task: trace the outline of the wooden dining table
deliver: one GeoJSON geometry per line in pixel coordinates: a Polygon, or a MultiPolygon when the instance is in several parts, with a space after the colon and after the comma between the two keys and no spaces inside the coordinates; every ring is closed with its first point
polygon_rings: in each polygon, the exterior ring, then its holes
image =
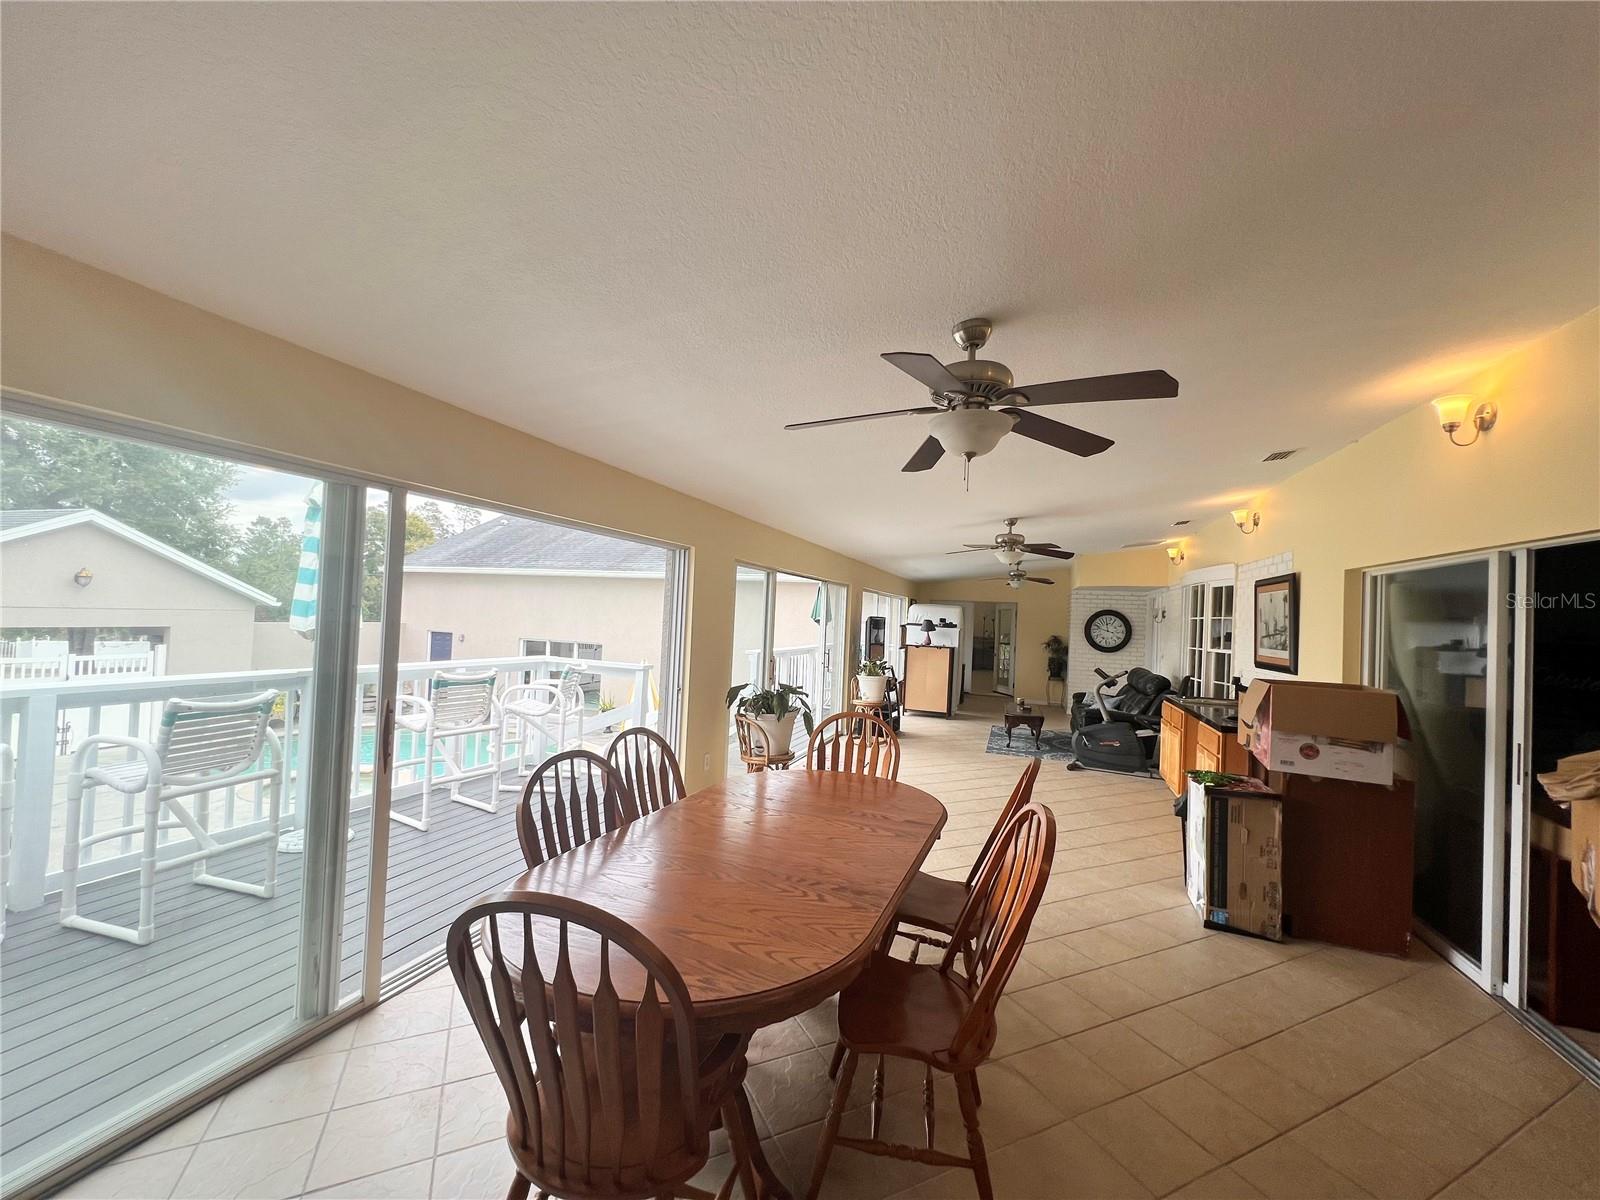
{"type": "MultiPolygon", "coordinates": [[[[740,1034],[746,1045],[753,1032],[805,1012],[852,982],[889,928],[899,902],[946,822],[945,808],[937,799],[905,783],[841,773],[788,771],[733,776],[508,880],[499,898],[550,892],[586,902],[619,917],[650,939],[683,974],[701,1034],[740,1034]]],[[[759,1197],[787,1197],[788,1193],[762,1153],[747,1094],[740,1087],[735,1106],[751,1153],[759,1197]]],[[[569,947],[575,983],[586,992],[598,981],[598,956],[576,941],[569,947]]],[[[498,928],[507,963],[521,961],[520,931],[504,922],[498,928]]],[[[637,981],[615,972],[612,980],[623,1003],[639,994],[637,981]]],[[[543,933],[534,933],[544,957],[543,933]]]]}

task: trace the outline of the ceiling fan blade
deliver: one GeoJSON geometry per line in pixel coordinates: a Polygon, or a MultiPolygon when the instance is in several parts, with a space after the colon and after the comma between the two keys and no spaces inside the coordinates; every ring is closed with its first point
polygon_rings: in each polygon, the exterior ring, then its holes
{"type": "Polygon", "coordinates": [[[935,465],[944,454],[944,448],[936,438],[928,436],[902,468],[902,472],[919,472],[928,470],[935,465]]]}
{"type": "Polygon", "coordinates": [[[946,552],[948,554],[962,554],[996,549],[991,546],[967,546],[967,548],[946,552]]]}
{"type": "Polygon", "coordinates": [[[962,390],[962,384],[938,359],[929,354],[909,352],[891,352],[880,355],[888,362],[910,375],[932,391],[938,393],[962,390]]]}
{"type": "Polygon", "coordinates": [[[1056,582],[1055,580],[1040,577],[1026,576],[1025,579],[1028,582],[1041,584],[1049,586],[1054,586],[1056,582]]]}
{"type": "Polygon", "coordinates": [[[1048,548],[1025,546],[1024,551],[1031,555],[1037,555],[1065,560],[1075,557],[1075,552],[1063,550],[1056,548],[1048,548]]]}
{"type": "Polygon", "coordinates": [[[1014,387],[1001,394],[1002,399],[1021,395],[1030,406],[1173,397],[1179,392],[1179,382],[1164,370],[1148,370],[1014,387]]]}
{"type": "Polygon", "coordinates": [[[1021,544],[1019,548],[1029,552],[1041,552],[1049,550],[1060,550],[1059,544],[1053,543],[1043,543],[1027,542],[1021,544]]]}
{"type": "Polygon", "coordinates": [[[820,427],[890,417],[910,415],[930,415],[943,410],[933,406],[918,407],[884,411],[841,417],[786,424],[784,430],[794,430],[820,427]]]}
{"type": "Polygon", "coordinates": [[[1012,432],[1053,447],[1086,457],[1100,453],[1116,444],[1112,440],[1030,412],[1026,409],[1009,408],[998,410],[1018,417],[1012,432]]]}

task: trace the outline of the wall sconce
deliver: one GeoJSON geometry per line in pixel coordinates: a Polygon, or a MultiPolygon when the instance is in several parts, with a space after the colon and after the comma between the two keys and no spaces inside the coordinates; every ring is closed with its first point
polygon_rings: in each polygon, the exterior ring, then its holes
{"type": "Polygon", "coordinates": [[[1181,564],[1185,559],[1185,555],[1181,545],[1167,546],[1165,551],[1170,562],[1174,565],[1181,564]]]}
{"type": "Polygon", "coordinates": [[[74,583],[81,588],[86,588],[92,582],[93,574],[89,568],[85,567],[81,567],[73,576],[74,583]]]}
{"type": "Polygon", "coordinates": [[[1453,445],[1464,447],[1474,444],[1482,433],[1492,429],[1496,422],[1498,413],[1495,405],[1489,402],[1478,404],[1474,408],[1475,397],[1467,394],[1454,394],[1436,398],[1431,402],[1438,416],[1441,427],[1453,445]],[[1456,432],[1468,421],[1469,411],[1471,423],[1475,431],[1470,441],[1464,442],[1457,441],[1456,432]]]}
{"type": "Polygon", "coordinates": [[[1230,515],[1233,521],[1242,533],[1248,535],[1252,533],[1259,527],[1261,516],[1260,512],[1244,508],[1231,511],[1230,515]]]}

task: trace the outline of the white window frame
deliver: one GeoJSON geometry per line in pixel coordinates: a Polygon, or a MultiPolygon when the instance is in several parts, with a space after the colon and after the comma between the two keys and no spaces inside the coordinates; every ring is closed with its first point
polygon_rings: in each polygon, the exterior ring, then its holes
{"type": "Polygon", "coordinates": [[[1232,679],[1237,675],[1238,633],[1235,620],[1237,612],[1237,581],[1235,565],[1229,564],[1186,574],[1180,584],[1182,599],[1182,674],[1192,677],[1193,694],[1204,698],[1233,699],[1232,679]],[[1209,644],[1214,623],[1227,621],[1228,644],[1225,649],[1215,649],[1209,644]]]}

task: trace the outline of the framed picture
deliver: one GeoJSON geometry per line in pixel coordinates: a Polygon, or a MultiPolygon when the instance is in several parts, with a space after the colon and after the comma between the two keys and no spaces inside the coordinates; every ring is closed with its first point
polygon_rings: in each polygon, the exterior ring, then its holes
{"type": "Polygon", "coordinates": [[[1291,573],[1259,580],[1254,584],[1254,664],[1255,668],[1293,674],[1298,674],[1298,641],[1299,635],[1298,574],[1291,573]]]}

